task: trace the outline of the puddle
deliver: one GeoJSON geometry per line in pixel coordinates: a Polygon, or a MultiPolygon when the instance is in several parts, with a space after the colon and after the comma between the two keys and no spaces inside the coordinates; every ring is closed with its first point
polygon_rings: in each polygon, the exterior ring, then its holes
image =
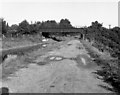
{"type": "Polygon", "coordinates": [[[46,65],[50,63],[52,61],[60,61],[64,59],[66,59],[60,56],[47,56],[45,57],[44,58],[39,60],[36,62],[34,63],[38,65],[39,65],[43,66],[41,65],[46,65]]]}
{"type": "Polygon", "coordinates": [[[50,60],[54,60],[56,58],[54,57],[50,57],[50,60]]]}
{"type": "Polygon", "coordinates": [[[66,59],[60,56],[53,56],[48,58],[50,59],[48,60],[53,61],[60,61],[64,59],[66,59]]]}
{"type": "Polygon", "coordinates": [[[91,58],[88,57],[90,56],[84,55],[78,55],[76,58],[72,59],[72,60],[76,61],[77,65],[79,68],[90,69],[94,69],[96,66],[97,68],[97,64],[93,62],[91,58]]]}
{"type": "Polygon", "coordinates": [[[41,65],[40,66],[48,64],[47,62],[38,62],[37,65],[41,65]]]}
{"type": "Polygon", "coordinates": [[[48,46],[44,44],[44,45],[41,46],[46,47],[48,46]]]}
{"type": "Polygon", "coordinates": [[[81,60],[84,65],[88,65],[86,63],[86,60],[85,59],[81,57],[81,60]]]}
{"type": "Polygon", "coordinates": [[[62,60],[64,58],[60,57],[56,57],[55,60],[62,60]]]}
{"type": "Polygon", "coordinates": [[[48,41],[48,39],[42,39],[43,43],[44,42],[48,41]]]}

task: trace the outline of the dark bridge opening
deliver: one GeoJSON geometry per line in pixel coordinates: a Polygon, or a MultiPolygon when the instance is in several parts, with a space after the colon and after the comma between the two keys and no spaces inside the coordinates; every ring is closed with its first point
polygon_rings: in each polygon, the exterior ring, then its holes
{"type": "Polygon", "coordinates": [[[44,36],[46,38],[50,38],[50,34],[47,32],[42,32],[42,36],[44,36]]]}
{"type": "Polygon", "coordinates": [[[56,41],[62,41],[59,39],[60,35],[59,36],[60,33],[55,32],[57,33],[53,32],[55,33],[47,32],[42,32],[42,36],[44,36],[46,38],[50,38],[56,41]]]}

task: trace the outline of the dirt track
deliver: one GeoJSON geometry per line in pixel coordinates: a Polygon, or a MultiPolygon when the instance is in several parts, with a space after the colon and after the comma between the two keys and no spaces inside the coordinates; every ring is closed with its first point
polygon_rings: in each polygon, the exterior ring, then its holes
{"type": "Polygon", "coordinates": [[[23,68],[14,73],[12,76],[8,77],[8,80],[3,81],[2,87],[3,86],[8,86],[10,90],[10,92],[25,93],[107,93],[111,92],[106,90],[105,89],[100,87],[99,85],[107,85],[100,80],[96,78],[96,77],[92,72],[96,70],[97,68],[96,64],[92,62],[92,61],[84,47],[80,41],[76,40],[72,40],[64,43],[58,43],[56,47],[48,45],[49,46],[45,48],[45,53],[43,49],[42,51],[39,49],[30,54],[29,56],[34,57],[35,57],[34,62],[34,63],[29,64],[27,68],[23,68]]]}

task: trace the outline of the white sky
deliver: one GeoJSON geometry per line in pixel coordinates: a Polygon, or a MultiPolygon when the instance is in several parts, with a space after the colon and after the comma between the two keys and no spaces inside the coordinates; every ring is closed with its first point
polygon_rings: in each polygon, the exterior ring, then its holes
{"type": "Polygon", "coordinates": [[[84,0],[84,3],[83,0],[38,0],[2,0],[0,4],[1,8],[2,16],[0,13],[0,17],[3,17],[9,24],[9,25],[13,24],[17,24],[24,20],[25,19],[30,22],[31,21],[42,21],[51,20],[55,20],[58,22],[63,18],[68,18],[73,26],[89,26],[91,23],[92,22],[97,20],[98,22],[103,23],[103,26],[108,27],[109,23],[110,24],[113,26],[111,27],[118,26],[118,0],[89,0],[89,3],[88,0],[84,0]]]}

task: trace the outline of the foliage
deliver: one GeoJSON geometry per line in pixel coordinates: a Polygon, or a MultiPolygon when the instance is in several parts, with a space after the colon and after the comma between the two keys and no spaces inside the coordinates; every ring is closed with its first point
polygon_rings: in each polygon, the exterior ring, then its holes
{"type": "Polygon", "coordinates": [[[115,27],[110,29],[108,29],[102,26],[102,24],[97,21],[91,23],[91,26],[87,27],[79,28],[74,28],[71,24],[71,22],[67,19],[61,19],[59,23],[58,23],[54,20],[50,20],[39,22],[40,21],[33,23],[29,24],[27,20],[22,21],[19,25],[13,24],[15,25],[9,26],[8,24],[2,17],[0,20],[0,26],[2,29],[1,31],[0,29],[0,34],[7,36],[8,35],[12,36],[27,35],[31,35],[40,33],[43,32],[43,33],[41,34],[46,35],[48,36],[46,37],[52,37],[57,40],[59,40],[60,36],[64,36],[69,35],[73,36],[73,34],[78,36],[82,34],[84,34],[85,37],[84,38],[89,40],[90,41],[94,42],[94,46],[95,46],[100,50],[105,51],[105,50],[109,51],[112,57],[116,57],[117,59],[117,61],[107,61],[99,59],[99,58],[100,57],[93,53],[91,53],[89,54],[93,57],[95,57],[95,62],[101,64],[102,64],[102,70],[100,70],[96,73],[103,77],[103,80],[108,83],[112,85],[114,89],[114,91],[116,91],[120,93],[119,91],[120,85],[120,29],[119,27],[115,27]],[[43,31],[47,30],[49,32],[44,32],[43,31]],[[63,29],[66,32],[64,33],[63,34],[63,29]]]}
{"type": "Polygon", "coordinates": [[[2,18],[0,18],[0,26],[1,28],[0,29],[2,28],[2,31],[1,29],[0,32],[2,32],[1,35],[2,33],[5,37],[7,35],[7,31],[9,26],[7,22],[2,18]]]}
{"type": "Polygon", "coordinates": [[[18,26],[17,24],[13,24],[13,26],[12,24],[10,28],[9,26],[8,33],[6,33],[10,36],[14,37],[17,36],[17,32],[18,26]]]}
{"type": "MultiPolygon", "coordinates": [[[[89,37],[90,41],[94,41],[95,42],[94,45],[95,46],[100,50],[102,49],[104,52],[104,50],[108,50],[112,57],[116,57],[117,59],[116,61],[112,60],[108,61],[100,59],[99,57],[95,58],[95,60],[94,61],[100,65],[101,63],[102,67],[102,70],[98,70],[96,73],[101,76],[103,77],[103,81],[107,82],[108,83],[113,87],[113,91],[120,93],[119,88],[120,90],[120,29],[119,27],[115,27],[111,29],[109,29],[102,27],[102,24],[101,24],[96,21],[94,22],[92,22],[91,26],[90,26],[85,29],[84,30],[85,38],[88,39],[89,37]]],[[[93,56],[93,52],[92,54],[90,53],[91,56],[93,56]]]]}
{"type": "Polygon", "coordinates": [[[31,24],[29,30],[30,28],[30,34],[36,34],[39,30],[39,24],[31,24]]]}
{"type": "Polygon", "coordinates": [[[14,24],[10,26],[8,26],[8,24],[2,19],[0,19],[0,20],[2,23],[1,22],[2,30],[2,34],[12,36],[27,35],[38,34],[36,33],[42,32],[42,29],[58,29],[60,33],[61,31],[61,29],[69,29],[73,28],[73,27],[68,19],[61,19],[59,23],[58,23],[54,20],[50,20],[39,22],[41,21],[38,21],[34,23],[30,22],[32,23],[30,25],[27,20],[23,20],[23,21],[19,23],[19,25],[14,24]]]}
{"type": "Polygon", "coordinates": [[[69,20],[67,19],[61,19],[59,25],[59,27],[64,29],[65,28],[72,28],[72,26],[69,20]]]}
{"type": "Polygon", "coordinates": [[[29,23],[25,20],[20,23],[19,24],[18,29],[18,33],[23,34],[29,34],[30,32],[30,30],[29,23]]]}
{"type": "Polygon", "coordinates": [[[43,29],[55,29],[59,27],[56,21],[54,20],[47,20],[49,21],[42,22],[40,28],[43,29]]]}

